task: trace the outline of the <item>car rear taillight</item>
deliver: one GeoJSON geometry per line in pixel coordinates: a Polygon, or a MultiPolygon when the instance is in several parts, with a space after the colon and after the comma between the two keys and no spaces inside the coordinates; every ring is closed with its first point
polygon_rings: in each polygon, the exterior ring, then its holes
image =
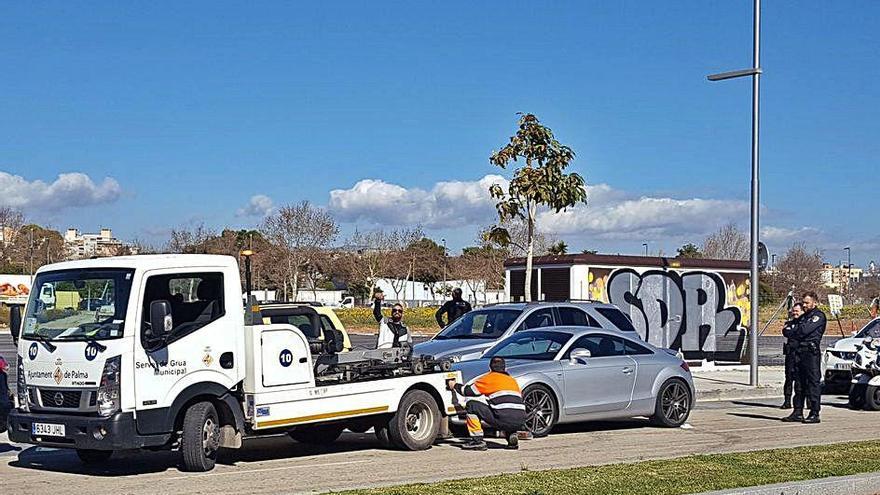
{"type": "Polygon", "coordinates": [[[680,366],[685,372],[690,373],[689,365],[688,365],[686,361],[682,361],[680,365],[680,366]]]}

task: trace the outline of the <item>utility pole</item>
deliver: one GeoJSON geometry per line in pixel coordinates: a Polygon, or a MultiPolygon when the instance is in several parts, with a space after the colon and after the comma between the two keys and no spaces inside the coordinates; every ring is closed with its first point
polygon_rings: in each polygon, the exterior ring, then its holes
{"type": "Polygon", "coordinates": [[[758,386],[758,327],[759,283],[758,249],[759,233],[759,94],[761,69],[760,64],[760,0],[754,0],[753,9],[753,66],[747,69],[711,75],[707,76],[710,81],[718,81],[741,77],[752,77],[752,129],[751,152],[751,189],[750,256],[750,336],[749,340],[750,370],[750,386],[758,386]]]}

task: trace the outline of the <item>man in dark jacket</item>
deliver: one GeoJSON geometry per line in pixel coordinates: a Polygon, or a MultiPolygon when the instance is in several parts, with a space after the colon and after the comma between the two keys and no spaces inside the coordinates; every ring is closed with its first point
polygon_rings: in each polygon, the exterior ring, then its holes
{"type": "Polygon", "coordinates": [[[456,287],[452,292],[452,300],[448,301],[439,308],[435,314],[436,320],[441,329],[447,326],[468,312],[472,310],[470,303],[462,299],[462,290],[456,287]],[[444,324],[443,317],[445,313],[447,320],[444,324]]]}
{"type": "Polygon", "coordinates": [[[792,333],[798,341],[795,353],[797,376],[792,414],[782,420],[786,422],[801,422],[811,424],[820,423],[821,393],[820,383],[821,377],[820,363],[821,359],[820,343],[826,328],[826,317],[822,311],[818,309],[818,297],[815,292],[809,291],[802,295],[803,305],[805,312],[800,321],[792,333]],[[810,413],[805,419],[803,413],[805,399],[809,399],[810,413]]]}
{"type": "Polygon", "coordinates": [[[795,334],[798,325],[804,312],[803,307],[801,303],[795,303],[792,307],[790,313],[790,318],[786,321],[782,331],[783,336],[787,339],[783,346],[785,373],[784,385],[783,389],[784,393],[784,401],[780,409],[791,409],[792,405],[791,401],[793,389],[797,381],[797,373],[795,352],[798,346],[797,336],[795,334]]]}

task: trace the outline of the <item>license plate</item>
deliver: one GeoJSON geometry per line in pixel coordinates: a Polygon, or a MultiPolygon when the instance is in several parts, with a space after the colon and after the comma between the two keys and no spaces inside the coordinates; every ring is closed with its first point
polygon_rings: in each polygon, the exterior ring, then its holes
{"type": "Polygon", "coordinates": [[[65,425],[60,424],[32,423],[32,434],[36,436],[65,437],[65,425]]]}
{"type": "Polygon", "coordinates": [[[847,370],[847,371],[851,370],[852,364],[850,363],[838,363],[836,364],[835,365],[835,369],[840,370],[847,370]]]}

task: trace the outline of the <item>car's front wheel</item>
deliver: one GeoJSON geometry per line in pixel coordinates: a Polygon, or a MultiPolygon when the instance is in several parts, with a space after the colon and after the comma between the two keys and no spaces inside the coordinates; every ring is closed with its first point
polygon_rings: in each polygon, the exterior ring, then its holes
{"type": "Polygon", "coordinates": [[[865,388],[864,399],[864,406],[867,410],[874,411],[880,411],[880,387],[873,385],[869,385],[865,388]]]}
{"type": "Polygon", "coordinates": [[[528,385],[523,391],[522,395],[526,410],[525,428],[536,438],[546,436],[554,427],[558,418],[558,404],[552,391],[546,386],[539,384],[528,385]]]}
{"type": "Polygon", "coordinates": [[[690,388],[683,380],[677,379],[669,379],[661,386],[656,399],[654,414],[651,419],[656,425],[666,427],[678,427],[684,424],[688,417],[692,406],[692,398],[690,388]]]}

